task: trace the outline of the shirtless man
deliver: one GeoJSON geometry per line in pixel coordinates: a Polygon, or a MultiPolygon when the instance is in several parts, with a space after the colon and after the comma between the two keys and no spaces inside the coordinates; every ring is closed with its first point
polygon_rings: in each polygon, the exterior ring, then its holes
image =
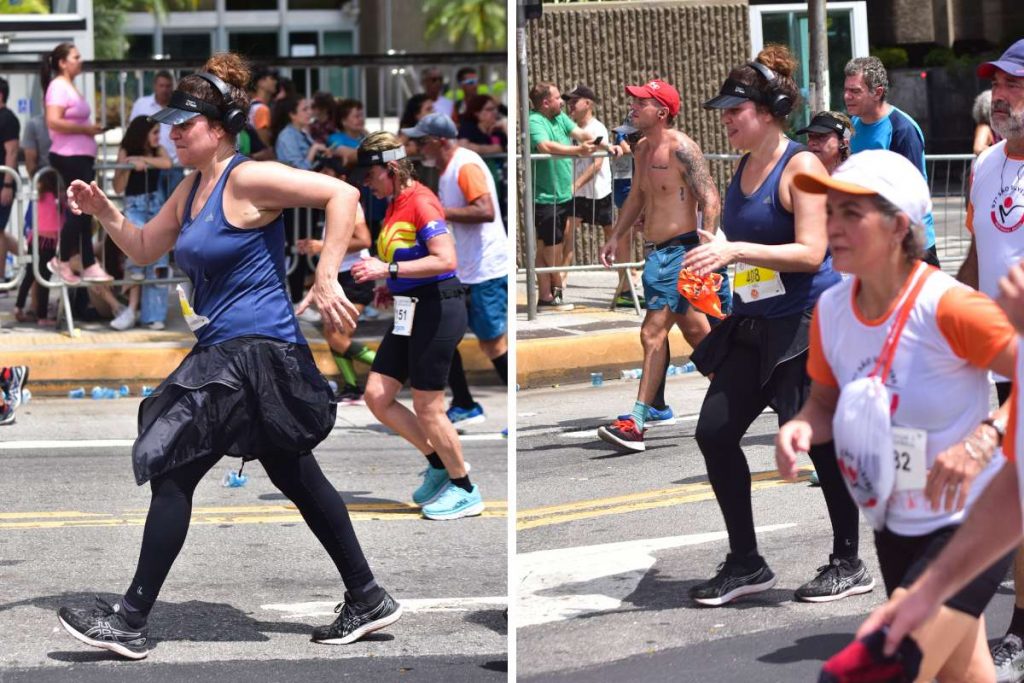
{"type": "Polygon", "coordinates": [[[702,215],[702,228],[709,233],[717,232],[720,213],[720,198],[700,148],[691,138],[671,127],[681,104],[676,88],[661,80],[654,80],[644,85],[625,87],[631,98],[631,120],[644,136],[634,148],[635,169],[630,194],[620,210],[613,232],[601,251],[601,263],[610,268],[621,242],[628,239],[633,225],[642,213],[646,258],[643,281],[647,312],[641,328],[641,339],[644,352],[643,370],[636,402],[630,415],[598,429],[598,436],[606,442],[634,451],[644,451],[644,428],[651,402],[667,365],[667,337],[672,325],[677,325],[692,348],[708,334],[710,328],[707,316],[694,308],[675,290],[685,251],[699,245],[698,210],[702,215]]]}

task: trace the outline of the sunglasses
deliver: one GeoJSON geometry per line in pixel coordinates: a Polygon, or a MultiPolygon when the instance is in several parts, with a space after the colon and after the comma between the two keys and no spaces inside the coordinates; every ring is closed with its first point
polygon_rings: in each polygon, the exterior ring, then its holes
{"type": "Polygon", "coordinates": [[[475,85],[479,82],[477,78],[469,78],[462,80],[460,83],[463,85],[475,85]]]}

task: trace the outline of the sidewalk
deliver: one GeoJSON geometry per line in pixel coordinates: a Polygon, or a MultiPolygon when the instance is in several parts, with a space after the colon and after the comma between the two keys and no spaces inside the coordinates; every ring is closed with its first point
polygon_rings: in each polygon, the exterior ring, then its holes
{"type": "MultiPolygon", "coordinates": [[[[605,380],[618,379],[621,370],[642,367],[643,353],[639,333],[644,309],[638,317],[631,307],[608,310],[618,277],[613,272],[575,272],[570,274],[568,284],[563,294],[564,302],[574,304],[573,310],[565,312],[539,311],[535,321],[527,321],[525,275],[517,275],[516,286],[517,300],[516,329],[517,384],[523,389],[573,382],[589,382],[591,373],[602,372],[605,380]]],[[[686,362],[691,351],[678,329],[674,327],[669,337],[673,364],[681,365],[686,362]]]]}
{"type": "MultiPolygon", "coordinates": [[[[185,323],[172,290],[165,330],[153,331],[142,328],[121,332],[111,329],[108,319],[95,322],[74,321],[80,335],[72,339],[63,329],[41,328],[33,323],[17,323],[14,317],[15,291],[0,292],[0,366],[25,365],[30,366],[30,388],[35,395],[65,395],[69,389],[80,387],[128,385],[135,396],[143,385],[156,386],[177,366],[193,346],[195,338],[185,323]]],[[[469,333],[459,346],[470,381],[475,384],[497,383],[497,377],[489,360],[481,353],[474,337],[469,333]]],[[[330,379],[338,380],[339,372],[321,332],[321,326],[302,322],[301,327],[321,371],[330,379]]],[[[355,339],[375,349],[392,322],[391,311],[382,311],[379,319],[359,323],[355,339]]],[[[59,299],[59,289],[51,292],[51,311],[59,299]]],[[[356,368],[364,378],[367,366],[357,363],[356,368]]]]}

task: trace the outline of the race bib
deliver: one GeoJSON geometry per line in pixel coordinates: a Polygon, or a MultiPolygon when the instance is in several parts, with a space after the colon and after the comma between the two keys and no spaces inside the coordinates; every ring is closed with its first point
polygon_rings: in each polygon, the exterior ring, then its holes
{"type": "Polygon", "coordinates": [[[734,288],[744,303],[750,303],[783,295],[785,291],[780,274],[776,271],[766,268],[737,262],[735,270],[734,288]]]}
{"type": "Polygon", "coordinates": [[[891,432],[896,472],[895,491],[921,490],[925,488],[927,472],[926,467],[926,454],[927,432],[923,430],[910,428],[893,426],[891,432]]]}
{"type": "Polygon", "coordinates": [[[393,334],[400,336],[411,336],[417,299],[413,297],[399,296],[394,296],[394,319],[393,334]]]}
{"type": "Polygon", "coordinates": [[[206,317],[195,313],[180,282],[176,287],[183,316],[190,329],[194,332],[204,326],[209,324],[210,320],[206,317]]]}

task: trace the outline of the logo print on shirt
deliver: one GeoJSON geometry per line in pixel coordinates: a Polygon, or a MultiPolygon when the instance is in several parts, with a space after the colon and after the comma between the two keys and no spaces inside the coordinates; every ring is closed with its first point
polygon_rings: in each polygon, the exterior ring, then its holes
{"type": "Polygon", "coordinates": [[[1024,224],[1024,188],[1018,187],[1015,183],[1001,189],[994,200],[990,211],[990,218],[994,227],[1002,233],[1013,233],[1024,224]]]}

